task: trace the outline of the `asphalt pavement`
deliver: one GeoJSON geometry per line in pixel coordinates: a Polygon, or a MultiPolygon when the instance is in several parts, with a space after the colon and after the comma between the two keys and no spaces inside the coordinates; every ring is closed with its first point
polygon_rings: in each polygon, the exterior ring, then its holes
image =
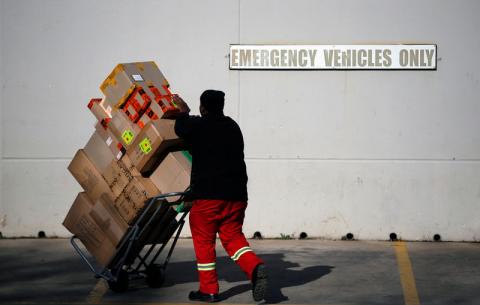
{"type": "MultiPolygon", "coordinates": [[[[250,240],[251,246],[268,266],[269,285],[265,303],[340,305],[402,305],[434,304],[443,305],[480,305],[480,243],[359,241],[331,241],[311,239],[303,240],[279,240],[250,240]]],[[[129,289],[123,293],[116,293],[110,290],[104,280],[94,278],[93,274],[73,249],[68,239],[0,239],[0,304],[22,305],[35,304],[178,304],[192,303],[187,298],[189,291],[198,289],[196,265],[191,239],[180,239],[167,269],[164,285],[159,288],[150,288],[143,279],[130,281],[129,289]]],[[[217,247],[217,267],[222,303],[239,304],[254,304],[251,293],[251,285],[241,270],[227,255],[218,242],[217,247]]]]}

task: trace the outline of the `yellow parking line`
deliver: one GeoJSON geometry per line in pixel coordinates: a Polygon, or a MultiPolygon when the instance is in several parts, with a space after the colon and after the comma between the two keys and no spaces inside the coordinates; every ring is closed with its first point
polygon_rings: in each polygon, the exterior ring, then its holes
{"type": "Polygon", "coordinates": [[[101,301],[104,295],[108,290],[108,286],[105,280],[101,279],[100,279],[88,295],[86,300],[88,304],[101,304],[101,301]]]}
{"type": "Polygon", "coordinates": [[[405,305],[420,305],[420,303],[416,286],[412,267],[407,248],[406,243],[401,241],[394,243],[394,247],[396,255],[404,297],[405,305]]]}

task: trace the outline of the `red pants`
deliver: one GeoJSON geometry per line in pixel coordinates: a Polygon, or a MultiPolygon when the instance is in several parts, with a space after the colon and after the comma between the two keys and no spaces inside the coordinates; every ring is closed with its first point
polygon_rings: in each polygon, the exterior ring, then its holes
{"type": "Polygon", "coordinates": [[[200,287],[201,292],[215,294],[219,292],[219,288],[216,270],[216,254],[215,250],[216,234],[218,234],[223,246],[230,257],[235,261],[251,281],[253,269],[259,264],[263,263],[250,248],[248,243],[242,231],[244,216],[247,203],[238,201],[210,200],[195,200],[191,209],[189,219],[190,225],[197,261],[197,267],[199,275],[200,287]]]}

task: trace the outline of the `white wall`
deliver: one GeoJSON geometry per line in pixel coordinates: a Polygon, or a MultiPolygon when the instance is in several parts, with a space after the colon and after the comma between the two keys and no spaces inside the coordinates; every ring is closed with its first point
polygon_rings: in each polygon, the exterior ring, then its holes
{"type": "Polygon", "coordinates": [[[200,93],[207,88],[223,89],[227,94],[226,112],[240,123],[245,136],[250,198],[245,230],[249,236],[258,230],[268,237],[306,232],[311,236],[338,238],[349,232],[362,239],[385,239],[391,231],[407,239],[430,239],[435,232],[448,240],[480,240],[479,208],[480,198],[480,99],[480,62],[476,57],[480,50],[478,1],[356,1],[352,0],[334,1],[152,1],[26,1],[0,0],[1,10],[0,70],[3,74],[1,102],[2,172],[0,207],[0,230],[6,236],[35,235],[41,229],[49,235],[68,235],[61,222],[80,187],[65,169],[74,152],[85,144],[93,129],[94,119],[86,107],[89,98],[102,95],[97,87],[118,62],[155,60],[176,90],[196,109],[200,93]],[[231,43],[253,44],[274,43],[322,44],[433,43],[438,45],[438,71],[228,71],[228,48],[231,43]]]}
{"type": "MultiPolygon", "coordinates": [[[[3,118],[2,112],[3,100],[3,55],[2,57],[3,51],[3,20],[2,15],[3,9],[3,3],[4,2],[0,1],[0,118],[3,118]]],[[[4,218],[6,214],[4,209],[3,198],[3,192],[1,191],[3,172],[3,159],[2,154],[3,150],[2,147],[3,141],[3,131],[2,124],[0,121],[0,233],[4,226],[3,227],[4,218]]]]}
{"type": "Polygon", "coordinates": [[[475,33],[480,25],[478,15],[480,2],[418,1],[307,1],[287,2],[269,1],[241,1],[241,44],[266,43],[330,44],[375,43],[438,43],[438,71],[318,71],[312,72],[244,71],[240,77],[240,119],[246,139],[251,180],[252,208],[248,216],[247,228],[255,228],[270,235],[306,232],[314,236],[339,237],[350,231],[360,238],[385,239],[392,231],[407,239],[430,239],[435,232],[450,240],[476,240],[480,238],[479,210],[480,198],[480,137],[479,62],[480,36],[475,33]],[[264,217],[272,209],[278,217],[264,217]]]}
{"type": "Polygon", "coordinates": [[[0,231],[7,236],[36,235],[39,230],[44,230],[47,235],[66,235],[67,231],[60,225],[76,195],[81,189],[66,169],[76,150],[84,146],[93,130],[95,119],[86,106],[90,98],[101,96],[99,85],[118,62],[155,60],[170,81],[174,90],[192,102],[193,108],[198,108],[198,97],[204,88],[219,88],[225,90],[230,102],[226,111],[235,117],[238,105],[236,88],[238,73],[231,73],[227,68],[229,43],[238,41],[238,2],[220,1],[172,1],[144,1],[140,6],[138,2],[125,1],[2,1],[1,17],[3,25],[1,46],[3,51],[5,82],[2,92],[5,99],[1,123],[3,140],[2,171],[3,182],[1,190],[6,223],[0,226],[0,231]],[[211,8],[217,8],[222,14],[215,12],[211,8]]]}

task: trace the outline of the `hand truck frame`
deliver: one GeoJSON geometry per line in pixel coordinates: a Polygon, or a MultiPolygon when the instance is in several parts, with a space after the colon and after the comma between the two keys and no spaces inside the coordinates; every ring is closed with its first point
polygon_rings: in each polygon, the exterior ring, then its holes
{"type": "Polygon", "coordinates": [[[182,230],[185,223],[185,218],[189,211],[184,211],[179,220],[175,217],[179,214],[170,207],[179,204],[184,201],[188,191],[183,192],[175,192],[163,194],[148,199],[143,210],[135,222],[127,231],[121,242],[119,244],[114,255],[107,266],[101,269],[95,267],[84,252],[79,246],[76,241],[78,237],[74,235],[70,240],[73,247],[94,274],[96,278],[102,278],[106,280],[111,290],[117,292],[125,292],[128,288],[129,280],[145,278],[149,287],[161,287],[165,277],[165,271],[182,230]],[[162,264],[154,264],[161,253],[166,247],[169,241],[175,233],[175,236],[168,251],[168,253],[162,264]],[[159,232],[154,230],[153,225],[162,225],[166,227],[159,232]],[[168,197],[180,197],[172,203],[165,200],[168,197]],[[145,253],[142,257],[141,253],[146,245],[150,245],[145,253]],[[155,253],[155,246],[162,244],[155,253]],[[153,256],[149,262],[146,261],[152,254],[153,256]],[[138,260],[137,265],[133,264],[138,260]]]}

